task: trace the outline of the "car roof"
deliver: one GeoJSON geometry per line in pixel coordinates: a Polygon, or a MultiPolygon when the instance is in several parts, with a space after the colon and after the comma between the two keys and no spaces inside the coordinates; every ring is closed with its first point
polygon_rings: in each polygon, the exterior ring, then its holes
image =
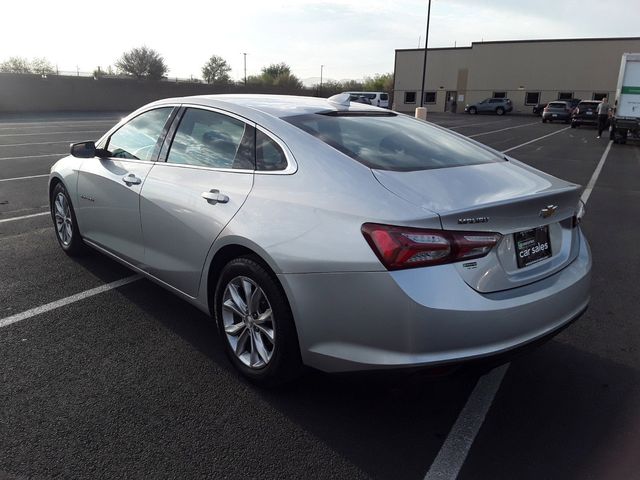
{"type": "Polygon", "coordinates": [[[282,95],[245,94],[222,94],[218,95],[205,95],[170,98],[157,101],[153,105],[161,105],[167,103],[176,103],[191,104],[214,107],[232,111],[244,116],[251,117],[257,112],[273,117],[281,118],[290,116],[317,113],[326,113],[335,111],[362,112],[380,112],[379,108],[365,104],[352,102],[348,106],[332,102],[325,98],[282,95]]]}

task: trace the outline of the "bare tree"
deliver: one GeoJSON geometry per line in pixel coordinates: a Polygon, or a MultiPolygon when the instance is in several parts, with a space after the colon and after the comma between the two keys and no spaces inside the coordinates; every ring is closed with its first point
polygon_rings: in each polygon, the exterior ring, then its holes
{"type": "Polygon", "coordinates": [[[120,59],[115,64],[117,68],[121,73],[139,78],[160,79],[166,75],[168,68],[164,61],[163,57],[156,51],[145,46],[141,46],[124,53],[120,59]]]}
{"type": "Polygon", "coordinates": [[[9,59],[1,63],[0,64],[0,72],[11,73],[18,73],[23,74],[28,73],[32,73],[31,66],[29,62],[26,58],[20,57],[10,57],[9,59]]]}
{"type": "Polygon", "coordinates": [[[202,68],[202,74],[205,81],[210,84],[227,84],[231,81],[229,74],[231,68],[226,60],[221,57],[216,55],[212,55],[205,65],[202,68]]]}

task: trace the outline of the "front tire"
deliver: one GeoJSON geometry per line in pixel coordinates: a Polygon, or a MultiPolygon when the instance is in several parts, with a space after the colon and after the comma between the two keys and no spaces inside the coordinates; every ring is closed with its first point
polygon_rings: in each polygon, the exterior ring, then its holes
{"type": "Polygon", "coordinates": [[[50,200],[50,208],[55,230],[57,240],[64,252],[71,256],[77,256],[85,253],[86,249],[80,234],[74,210],[68,192],[61,182],[54,187],[50,200]]]}
{"type": "Polygon", "coordinates": [[[226,353],[234,367],[251,381],[262,386],[271,387],[281,385],[294,379],[300,375],[302,368],[298,339],[293,317],[285,294],[275,277],[262,265],[249,255],[232,260],[222,269],[217,285],[214,298],[215,313],[219,330],[224,342],[226,353]]]}
{"type": "Polygon", "coordinates": [[[470,107],[468,111],[470,112],[468,113],[474,115],[478,112],[477,111],[476,107],[470,107]]]}

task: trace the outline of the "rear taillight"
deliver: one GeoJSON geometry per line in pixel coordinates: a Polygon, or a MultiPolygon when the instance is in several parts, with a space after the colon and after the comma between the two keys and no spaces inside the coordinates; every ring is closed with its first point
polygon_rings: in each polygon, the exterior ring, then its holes
{"type": "Polygon", "coordinates": [[[497,233],[449,231],[443,230],[431,230],[367,223],[362,226],[362,233],[376,255],[388,270],[393,270],[436,265],[483,257],[499,242],[501,235],[497,233]]]}

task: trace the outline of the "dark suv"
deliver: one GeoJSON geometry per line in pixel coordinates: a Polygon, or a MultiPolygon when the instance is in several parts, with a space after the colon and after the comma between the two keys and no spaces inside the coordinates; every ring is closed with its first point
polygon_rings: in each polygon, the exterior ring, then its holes
{"type": "Polygon", "coordinates": [[[465,112],[472,114],[487,112],[494,113],[498,115],[502,115],[513,110],[513,106],[511,100],[506,98],[488,98],[483,101],[465,106],[465,112]]]}
{"type": "Polygon", "coordinates": [[[598,101],[581,101],[572,113],[571,122],[571,127],[575,128],[581,125],[597,125],[598,121],[598,116],[597,111],[598,105],[602,102],[598,101]]]}

